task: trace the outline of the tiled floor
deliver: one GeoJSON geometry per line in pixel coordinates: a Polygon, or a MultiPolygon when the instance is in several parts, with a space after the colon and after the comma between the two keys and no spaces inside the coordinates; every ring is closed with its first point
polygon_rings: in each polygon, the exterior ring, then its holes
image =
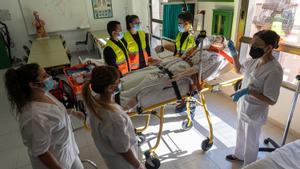
{"type": "MultiPolygon", "coordinates": [[[[225,160],[224,156],[233,151],[235,144],[235,125],[236,119],[235,104],[228,99],[221,95],[213,94],[208,94],[207,99],[209,111],[211,112],[213,128],[215,138],[213,147],[208,152],[204,153],[201,149],[201,142],[208,136],[208,127],[207,122],[201,107],[197,107],[197,112],[194,123],[194,127],[188,131],[183,131],[180,126],[185,115],[174,114],[174,106],[171,105],[167,107],[167,112],[165,115],[165,121],[163,131],[163,135],[159,146],[156,152],[161,162],[161,169],[219,169],[240,168],[241,163],[231,163],[225,160]]],[[[1,109],[0,118],[0,169],[30,169],[31,167],[27,154],[26,149],[23,145],[20,136],[16,120],[10,112],[9,104],[7,100],[3,80],[0,83],[0,105],[1,109]]],[[[103,161],[95,146],[88,130],[78,130],[75,134],[77,143],[80,148],[80,157],[83,159],[89,159],[93,161],[98,165],[99,169],[106,169],[103,161]]],[[[153,146],[156,139],[156,135],[158,127],[158,119],[152,118],[150,127],[144,133],[147,137],[147,142],[140,147],[141,152],[146,151],[150,145],[153,146]]],[[[263,145],[263,138],[268,137],[272,137],[277,141],[281,141],[282,129],[276,127],[271,124],[268,124],[263,127],[261,142],[263,145]]],[[[136,126],[140,126],[143,121],[142,117],[133,119],[136,126]]],[[[288,142],[296,139],[293,135],[289,135],[288,142]]],[[[5,70],[0,70],[0,77],[2,80],[5,70]]],[[[77,127],[81,123],[73,119],[77,127]]],[[[266,155],[260,152],[259,157],[261,158],[266,155]]],[[[86,164],[86,168],[93,168],[86,164]]],[[[142,153],[139,154],[142,160],[142,153]]]]}

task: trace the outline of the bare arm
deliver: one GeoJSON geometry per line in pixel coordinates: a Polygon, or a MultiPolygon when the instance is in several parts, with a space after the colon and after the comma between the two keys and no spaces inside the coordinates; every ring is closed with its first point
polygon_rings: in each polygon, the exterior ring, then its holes
{"type": "Polygon", "coordinates": [[[128,151],[124,153],[120,153],[123,158],[129,163],[137,169],[140,167],[140,163],[138,159],[136,158],[131,149],[128,150],[128,151]]]}
{"type": "Polygon", "coordinates": [[[249,95],[251,95],[264,102],[270,105],[273,105],[277,102],[272,101],[272,100],[265,96],[261,93],[258,92],[254,90],[249,89],[251,90],[249,90],[249,95]]]}
{"type": "Polygon", "coordinates": [[[63,169],[63,167],[61,167],[55,157],[48,151],[47,152],[43,154],[38,156],[38,157],[47,168],[52,169],[63,169]]]}
{"type": "Polygon", "coordinates": [[[191,58],[199,51],[201,50],[196,46],[197,47],[194,47],[188,50],[183,58],[183,60],[187,60],[191,58]]]}
{"type": "Polygon", "coordinates": [[[234,60],[234,66],[237,73],[241,73],[241,70],[240,70],[242,66],[241,65],[239,61],[239,55],[234,45],[233,41],[229,40],[228,45],[228,47],[232,56],[234,60]]]}

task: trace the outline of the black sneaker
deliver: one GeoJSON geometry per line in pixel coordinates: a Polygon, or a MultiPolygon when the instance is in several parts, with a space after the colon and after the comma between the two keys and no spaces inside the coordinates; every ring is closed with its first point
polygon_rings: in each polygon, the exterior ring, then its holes
{"type": "Polygon", "coordinates": [[[244,161],[242,160],[241,160],[236,157],[234,156],[236,155],[231,154],[226,156],[226,160],[231,161],[244,161]]]}

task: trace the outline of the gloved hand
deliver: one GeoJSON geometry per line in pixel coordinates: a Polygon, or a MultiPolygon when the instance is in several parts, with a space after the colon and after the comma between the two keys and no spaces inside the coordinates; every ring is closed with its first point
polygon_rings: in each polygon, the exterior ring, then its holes
{"type": "Polygon", "coordinates": [[[244,88],[244,89],[239,90],[233,94],[231,96],[234,102],[237,102],[242,96],[250,94],[249,93],[249,89],[248,88],[244,88]]]}
{"type": "Polygon", "coordinates": [[[229,40],[228,45],[228,47],[233,58],[237,57],[238,55],[238,53],[236,49],[232,40],[229,40]]]}

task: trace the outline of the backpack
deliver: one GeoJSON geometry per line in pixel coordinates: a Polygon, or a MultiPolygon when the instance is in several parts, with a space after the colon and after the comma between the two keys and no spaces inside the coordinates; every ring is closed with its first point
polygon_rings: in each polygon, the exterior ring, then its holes
{"type": "Polygon", "coordinates": [[[67,109],[76,107],[77,109],[77,100],[75,95],[70,85],[65,81],[58,78],[53,78],[57,83],[56,88],[53,89],[49,91],[52,95],[56,97],[67,109]]]}

